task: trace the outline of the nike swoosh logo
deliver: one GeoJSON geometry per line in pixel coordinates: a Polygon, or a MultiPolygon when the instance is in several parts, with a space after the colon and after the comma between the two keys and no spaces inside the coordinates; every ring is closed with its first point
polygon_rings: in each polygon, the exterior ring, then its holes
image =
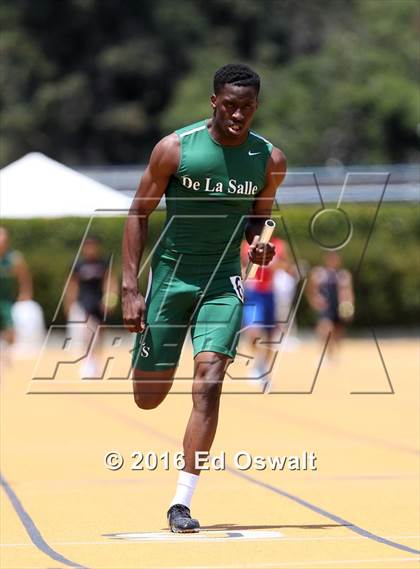
{"type": "Polygon", "coordinates": [[[250,156],[261,154],[261,152],[251,152],[249,149],[248,154],[250,156]]]}

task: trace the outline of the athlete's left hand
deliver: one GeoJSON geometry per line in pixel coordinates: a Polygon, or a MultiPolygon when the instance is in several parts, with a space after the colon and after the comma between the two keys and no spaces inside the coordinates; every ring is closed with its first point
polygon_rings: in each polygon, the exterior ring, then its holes
{"type": "Polygon", "coordinates": [[[251,245],[248,252],[248,256],[250,261],[259,265],[268,265],[272,260],[275,255],[275,246],[271,242],[266,244],[258,244],[259,236],[255,236],[251,245]]]}

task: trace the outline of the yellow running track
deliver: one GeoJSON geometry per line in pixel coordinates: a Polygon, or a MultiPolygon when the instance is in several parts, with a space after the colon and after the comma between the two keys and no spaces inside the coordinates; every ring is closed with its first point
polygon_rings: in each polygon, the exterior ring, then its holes
{"type": "MultiPolygon", "coordinates": [[[[265,395],[243,381],[226,378],[213,457],[225,453],[226,469],[203,472],[191,507],[204,528],[198,535],[173,535],[166,530],[165,513],[174,491],[178,472],[172,462],[180,446],[191,406],[188,381],[179,381],[166,401],[155,411],[139,411],[128,394],[121,394],[121,380],[116,393],[96,394],[57,393],[56,384],[49,394],[34,393],[32,378],[34,361],[15,361],[2,372],[1,460],[1,567],[7,569],[83,567],[88,568],[190,568],[369,568],[394,569],[419,566],[419,516],[418,349],[415,340],[383,340],[380,345],[394,395],[373,340],[346,340],[338,363],[322,367],[314,384],[319,349],[315,343],[304,344],[295,352],[285,353],[275,372],[274,393],[265,395]],[[305,451],[315,453],[317,470],[240,470],[233,460],[238,451],[245,451],[254,457],[299,456],[305,451]],[[169,456],[168,471],[160,458],[156,469],[133,470],[136,460],[130,456],[137,451],[169,456]],[[110,451],[118,452],[126,461],[116,472],[105,468],[104,457],[110,451]]],[[[178,376],[191,369],[191,354],[187,345],[178,376]]],[[[92,385],[101,392],[104,381],[92,385]]]]}

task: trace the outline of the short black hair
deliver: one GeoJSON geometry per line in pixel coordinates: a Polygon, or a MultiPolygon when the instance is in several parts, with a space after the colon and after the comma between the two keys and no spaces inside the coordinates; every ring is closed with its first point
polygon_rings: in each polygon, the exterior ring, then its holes
{"type": "Polygon", "coordinates": [[[225,84],[233,84],[239,86],[251,86],[255,88],[257,95],[258,95],[260,88],[260,76],[248,66],[244,64],[227,64],[217,70],[214,76],[214,93],[218,94],[225,84]]]}

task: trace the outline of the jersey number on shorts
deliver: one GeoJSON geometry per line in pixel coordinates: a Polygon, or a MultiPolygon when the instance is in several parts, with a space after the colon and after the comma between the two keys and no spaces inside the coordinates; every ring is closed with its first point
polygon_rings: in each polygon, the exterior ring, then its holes
{"type": "Polygon", "coordinates": [[[237,275],[238,276],[234,276],[230,277],[230,280],[232,284],[236,294],[243,304],[244,300],[244,291],[241,277],[237,275]]]}

